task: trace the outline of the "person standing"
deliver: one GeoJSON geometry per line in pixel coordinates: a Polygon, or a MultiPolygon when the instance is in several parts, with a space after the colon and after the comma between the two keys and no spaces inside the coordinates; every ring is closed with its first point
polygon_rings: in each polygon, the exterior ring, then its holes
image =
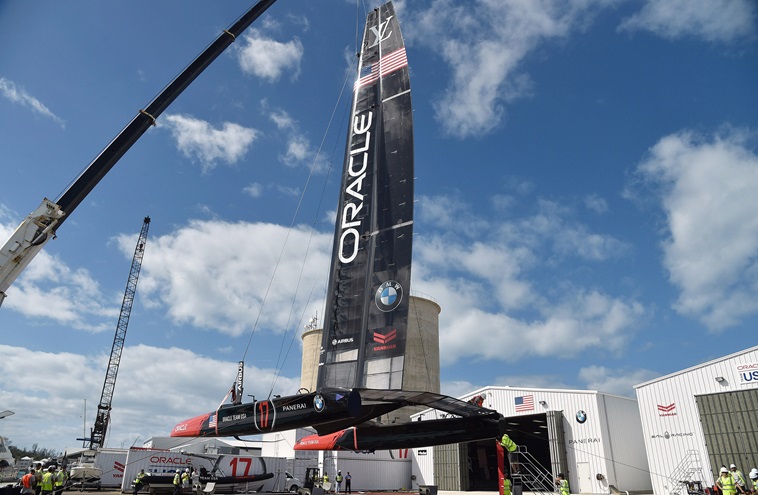
{"type": "Polygon", "coordinates": [[[744,494],[748,494],[747,483],[743,473],[737,469],[736,465],[732,463],[730,466],[730,473],[734,480],[737,493],[744,494]]]}
{"type": "Polygon", "coordinates": [[[351,494],[351,480],[352,478],[350,472],[347,472],[346,476],[345,477],[345,481],[346,487],[345,485],[345,490],[347,494],[351,494]]]}
{"type": "Polygon", "coordinates": [[[44,473],[42,477],[41,495],[49,495],[53,493],[54,487],[54,467],[50,466],[44,473]]]}
{"type": "Polygon", "coordinates": [[[62,467],[59,465],[57,470],[54,474],[54,490],[56,495],[60,495],[64,489],[66,478],[66,474],[62,467]]]}
{"type": "Polygon", "coordinates": [[[335,475],[336,486],[335,493],[339,494],[340,493],[341,485],[343,478],[342,474],[340,470],[338,470],[336,477],[335,475]]]}
{"type": "Polygon", "coordinates": [[[173,481],[173,495],[180,495],[182,491],[181,470],[177,469],[174,476],[173,481]]]}
{"type": "Polygon", "coordinates": [[[511,495],[511,487],[512,487],[508,472],[504,474],[503,483],[503,494],[506,495],[511,495]]]}
{"type": "Polygon", "coordinates": [[[36,463],[35,476],[35,495],[40,495],[41,491],[42,483],[43,471],[41,463],[36,463]]]}
{"type": "Polygon", "coordinates": [[[749,476],[752,481],[753,485],[753,492],[754,494],[758,494],[758,469],[754,468],[750,471],[749,476]]]}
{"type": "Polygon", "coordinates": [[[25,474],[22,478],[22,488],[21,493],[25,495],[31,495],[35,493],[36,483],[36,471],[32,468],[29,473],[25,474]]]}
{"type": "Polygon", "coordinates": [[[200,488],[200,475],[198,471],[193,466],[191,474],[192,487],[193,488],[191,489],[196,490],[200,488]]]}
{"type": "Polygon", "coordinates": [[[565,479],[565,475],[563,473],[559,473],[555,481],[557,486],[559,490],[560,495],[570,495],[569,481],[565,479]]]}
{"type": "Polygon", "coordinates": [[[512,457],[512,453],[516,451],[518,447],[516,443],[511,439],[508,434],[503,434],[499,442],[502,447],[506,450],[510,473],[518,473],[520,470],[518,463],[514,463],[512,457]]]}
{"type": "Polygon", "coordinates": [[[720,475],[716,482],[716,483],[721,490],[722,495],[735,495],[736,493],[735,481],[732,475],[726,467],[722,467],[720,470],[720,475]]]}
{"type": "Polygon", "coordinates": [[[185,468],[185,471],[183,472],[181,476],[182,484],[182,490],[186,490],[190,488],[191,477],[190,470],[189,468],[185,468]]]}
{"type": "Polygon", "coordinates": [[[133,495],[137,495],[141,488],[146,484],[144,478],[147,476],[144,470],[145,469],[141,469],[139,473],[137,475],[133,483],[134,484],[133,495]]]}

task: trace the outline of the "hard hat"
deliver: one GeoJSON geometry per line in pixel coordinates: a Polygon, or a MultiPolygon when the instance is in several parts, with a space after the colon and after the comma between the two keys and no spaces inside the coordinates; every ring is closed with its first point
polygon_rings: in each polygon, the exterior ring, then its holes
{"type": "Polygon", "coordinates": [[[751,479],[758,479],[758,469],[754,468],[750,471],[749,475],[751,479]]]}
{"type": "Polygon", "coordinates": [[[728,473],[728,469],[726,467],[722,467],[720,470],[720,473],[728,473]]]}
{"type": "Polygon", "coordinates": [[[177,468],[176,473],[181,473],[181,471],[182,470],[178,469],[177,468]]]}
{"type": "Polygon", "coordinates": [[[730,467],[731,468],[736,468],[736,465],[735,464],[731,464],[730,467]]]}
{"type": "Polygon", "coordinates": [[[189,468],[185,468],[185,472],[190,472],[190,469],[189,468]]]}

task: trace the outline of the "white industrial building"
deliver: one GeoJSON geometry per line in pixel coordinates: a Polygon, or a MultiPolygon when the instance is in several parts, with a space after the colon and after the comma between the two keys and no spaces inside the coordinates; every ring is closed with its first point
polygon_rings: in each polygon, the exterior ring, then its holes
{"type": "Polygon", "coordinates": [[[637,385],[636,390],[647,456],[651,467],[654,495],[684,493],[683,480],[702,481],[705,486],[712,485],[722,465],[736,464],[745,475],[754,467],[758,467],[758,346],[637,385]]]}
{"type": "MultiPolygon", "coordinates": [[[[621,491],[650,491],[651,484],[642,436],[642,430],[637,403],[634,399],[606,394],[594,391],[501,387],[487,387],[474,392],[464,399],[480,395],[485,398],[484,406],[498,411],[506,417],[510,428],[507,434],[549,475],[545,482],[552,485],[552,477],[562,472],[567,476],[573,493],[610,493],[614,488],[621,491]]],[[[495,439],[464,444],[413,449],[413,472],[419,485],[438,485],[440,490],[497,490],[497,472],[495,439]]],[[[433,419],[438,412],[430,410],[414,416],[414,420],[433,419]]],[[[552,491],[552,486],[544,486],[545,490],[552,491]]]]}

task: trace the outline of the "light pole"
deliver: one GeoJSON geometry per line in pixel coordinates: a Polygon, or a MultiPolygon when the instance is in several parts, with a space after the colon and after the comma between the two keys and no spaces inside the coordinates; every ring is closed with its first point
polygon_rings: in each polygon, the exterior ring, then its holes
{"type": "Polygon", "coordinates": [[[15,414],[14,412],[9,410],[5,410],[5,411],[0,412],[0,419],[2,419],[8,416],[15,414]]]}

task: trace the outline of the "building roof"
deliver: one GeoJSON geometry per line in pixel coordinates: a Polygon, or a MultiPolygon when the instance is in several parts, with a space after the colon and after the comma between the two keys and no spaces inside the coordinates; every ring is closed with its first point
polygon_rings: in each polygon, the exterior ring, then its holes
{"type": "Polygon", "coordinates": [[[639,384],[632,387],[635,389],[641,388],[666,379],[687,373],[699,369],[713,365],[754,351],[758,351],[758,345],[741,351],[706,362],[675,372],[662,376],[639,384]]]}
{"type": "Polygon", "coordinates": [[[504,386],[495,386],[492,385],[483,387],[461,397],[458,397],[462,400],[467,400],[476,395],[489,390],[504,390],[518,392],[553,393],[575,394],[592,395],[600,395],[604,396],[630,400],[636,400],[636,398],[607,393],[596,390],[568,389],[558,388],[553,389],[532,387],[513,387],[508,385],[504,386]]]}

